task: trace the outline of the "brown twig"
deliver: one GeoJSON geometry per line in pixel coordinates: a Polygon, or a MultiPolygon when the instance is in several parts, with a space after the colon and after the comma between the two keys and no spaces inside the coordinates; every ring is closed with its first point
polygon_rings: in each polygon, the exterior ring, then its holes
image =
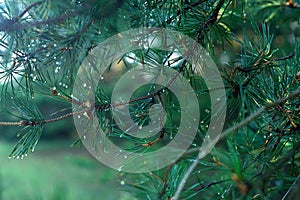
{"type": "Polygon", "coordinates": [[[163,129],[158,132],[160,133],[159,138],[158,136],[155,140],[142,144],[142,146],[147,147],[151,146],[156,143],[160,141],[164,136],[165,132],[164,128],[161,128],[163,129]]]}
{"type": "Polygon", "coordinates": [[[218,181],[205,184],[202,184],[198,187],[193,188],[193,190],[201,190],[206,189],[214,185],[215,185],[226,182],[227,181],[229,180],[221,180],[223,181],[218,181]]]}
{"type": "Polygon", "coordinates": [[[43,3],[44,2],[46,1],[39,1],[32,3],[32,4],[25,8],[23,12],[20,14],[19,15],[17,19],[19,19],[23,17],[28,11],[29,13],[30,8],[31,10],[32,8],[37,6],[43,3]]]}
{"type": "Polygon", "coordinates": [[[288,111],[281,106],[279,106],[281,105],[277,106],[277,108],[280,112],[284,113],[290,122],[292,126],[292,127],[296,129],[297,127],[297,125],[289,114],[288,111]]]}
{"type": "Polygon", "coordinates": [[[196,38],[197,42],[201,43],[202,40],[203,42],[204,36],[203,32],[208,30],[209,26],[213,25],[217,21],[219,12],[221,8],[225,2],[225,0],[220,0],[211,16],[209,18],[200,28],[198,31],[196,38]]]}
{"type": "MultiPolygon", "coordinates": [[[[257,68],[257,66],[262,64],[262,65],[266,66],[272,62],[276,61],[280,61],[287,60],[294,57],[295,55],[295,53],[294,52],[286,56],[278,58],[274,58],[270,60],[263,62],[264,61],[263,57],[264,55],[263,51],[258,59],[251,67],[245,68],[241,66],[238,66],[234,68],[231,72],[229,76],[229,82],[230,86],[234,89],[232,91],[234,96],[236,97],[238,94],[239,87],[238,85],[234,83],[233,79],[235,76],[237,71],[245,73],[248,73],[255,70],[261,70],[264,68],[257,68]]],[[[253,73],[255,74],[252,74],[243,81],[242,87],[243,87],[247,86],[250,82],[257,74],[253,73]]]]}
{"type": "Polygon", "coordinates": [[[42,120],[36,121],[22,120],[18,122],[0,122],[0,126],[35,126],[40,124],[44,124],[56,122],[70,117],[78,114],[82,114],[86,111],[77,111],[79,112],[74,112],[68,113],[64,115],[54,118],[42,120]]]}
{"type": "MultiPolygon", "coordinates": [[[[254,70],[257,70],[256,66],[261,65],[259,64],[267,65],[274,61],[280,61],[287,60],[294,57],[295,55],[294,51],[293,53],[290,54],[286,56],[277,58],[274,58],[263,63],[262,61],[263,61],[262,57],[261,57],[254,63],[252,67],[244,68],[242,66],[238,66],[233,69],[230,74],[230,78],[232,79],[237,71],[238,71],[242,72],[247,73],[254,70]]],[[[260,55],[263,56],[263,55],[264,54],[260,55]]]]}
{"type": "Polygon", "coordinates": [[[0,122],[0,126],[22,126],[22,121],[18,122],[0,122]]]}

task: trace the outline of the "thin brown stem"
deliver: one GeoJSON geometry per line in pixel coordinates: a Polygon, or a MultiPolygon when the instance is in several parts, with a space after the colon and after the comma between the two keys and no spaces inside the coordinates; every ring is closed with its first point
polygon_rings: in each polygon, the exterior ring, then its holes
{"type": "Polygon", "coordinates": [[[32,3],[32,4],[25,8],[23,12],[18,16],[18,19],[22,18],[22,17],[34,7],[35,7],[43,3],[45,1],[39,1],[32,3]]]}
{"type": "Polygon", "coordinates": [[[21,120],[20,122],[0,122],[0,126],[22,126],[21,122],[22,124],[21,120]]]}
{"type": "Polygon", "coordinates": [[[47,123],[51,123],[59,121],[73,116],[76,115],[82,114],[86,112],[85,110],[81,111],[68,113],[64,115],[54,118],[41,121],[40,123],[44,123],[43,124],[47,123]]]}
{"type": "Polygon", "coordinates": [[[219,12],[222,6],[224,5],[225,1],[226,0],[220,0],[216,7],[216,8],[212,14],[206,22],[202,25],[198,31],[197,36],[196,35],[197,42],[201,43],[202,40],[203,42],[204,36],[204,32],[206,32],[208,30],[209,26],[210,26],[216,23],[217,21],[219,12]]]}
{"type": "Polygon", "coordinates": [[[36,121],[22,120],[18,122],[0,122],[0,126],[34,126],[40,124],[44,124],[56,122],[73,116],[75,115],[82,114],[86,112],[85,110],[81,111],[68,113],[64,115],[54,118],[42,120],[36,121]]]}
{"type": "MultiPolygon", "coordinates": [[[[263,64],[265,66],[271,63],[272,62],[277,61],[281,61],[290,59],[294,57],[295,55],[294,51],[293,53],[290,54],[286,56],[277,58],[274,58],[270,60],[263,62],[265,60],[261,58],[265,55],[262,53],[256,62],[250,67],[245,68],[241,66],[238,66],[233,69],[230,74],[230,79],[234,78],[235,75],[237,71],[245,73],[247,73],[254,70],[258,70],[257,66],[261,64],[263,64]]],[[[248,85],[244,83],[243,86],[244,86],[248,85]]]]}

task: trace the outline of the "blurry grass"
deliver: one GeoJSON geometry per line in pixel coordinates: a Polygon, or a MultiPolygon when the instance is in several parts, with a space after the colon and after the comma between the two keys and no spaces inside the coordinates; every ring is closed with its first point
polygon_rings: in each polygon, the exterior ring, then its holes
{"type": "Polygon", "coordinates": [[[126,200],[132,199],[129,194],[121,191],[121,186],[116,179],[117,176],[115,171],[101,164],[96,160],[88,155],[84,148],[80,150],[70,148],[71,141],[54,141],[50,142],[40,142],[37,147],[36,152],[32,153],[27,157],[22,160],[11,160],[7,158],[14,145],[13,143],[8,143],[0,142],[0,200],[7,200],[90,200],[98,199],[103,200],[126,200]]]}

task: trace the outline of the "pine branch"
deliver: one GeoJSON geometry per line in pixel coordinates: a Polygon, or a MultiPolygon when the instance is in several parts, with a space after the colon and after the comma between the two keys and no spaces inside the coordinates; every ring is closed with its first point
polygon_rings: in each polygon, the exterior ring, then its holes
{"type": "MultiPolygon", "coordinates": [[[[56,93],[56,91],[52,93],[56,96],[58,96],[67,101],[70,102],[74,103],[81,106],[85,108],[84,110],[76,112],[71,112],[61,116],[54,118],[44,120],[36,121],[28,121],[24,120],[17,122],[0,122],[0,126],[26,126],[31,125],[29,126],[34,126],[38,124],[44,124],[56,122],[70,117],[75,115],[82,114],[86,112],[90,112],[91,107],[93,106],[89,103],[87,102],[80,102],[74,99],[61,95],[58,93],[56,93]]],[[[127,102],[113,104],[107,103],[109,104],[96,105],[95,107],[97,111],[99,111],[113,107],[116,107],[133,103],[137,101],[143,100],[155,97],[160,95],[164,92],[165,88],[161,89],[154,93],[152,93],[148,95],[133,99],[127,102]]]]}
{"type": "Polygon", "coordinates": [[[35,126],[40,124],[44,124],[51,123],[66,119],[67,118],[72,117],[72,116],[85,113],[87,111],[80,111],[76,112],[71,112],[61,116],[54,118],[44,120],[36,121],[32,121],[22,120],[18,122],[0,122],[0,126],[31,126],[35,126]]]}
{"type": "MultiPolygon", "coordinates": [[[[273,58],[270,60],[263,62],[261,61],[263,61],[262,56],[250,67],[245,68],[240,66],[235,67],[232,71],[230,75],[231,80],[232,79],[237,71],[238,71],[242,72],[247,73],[254,70],[258,70],[257,69],[256,67],[261,64],[265,65],[265,66],[271,63],[271,62],[278,61],[282,61],[290,59],[294,57],[295,55],[294,51],[293,53],[290,54],[286,56],[277,58],[273,58]]],[[[244,84],[243,86],[245,86],[244,84]]]]}
{"type": "MultiPolygon", "coordinates": [[[[181,72],[181,68],[170,80],[166,85],[166,86],[159,90],[138,98],[132,99],[126,102],[111,104],[113,103],[109,103],[100,105],[94,105],[94,103],[90,102],[81,102],[73,98],[72,98],[59,94],[55,87],[50,89],[53,96],[57,96],[67,101],[75,104],[84,108],[84,110],[76,112],[71,112],[59,117],[44,120],[36,121],[29,121],[23,120],[19,122],[0,122],[0,126],[26,126],[30,125],[33,126],[39,124],[44,124],[56,122],[62,120],[63,120],[72,116],[85,113],[90,113],[92,108],[93,110],[94,106],[97,111],[102,111],[102,110],[114,107],[120,107],[118,106],[128,105],[141,100],[144,100],[158,96],[163,106],[164,106],[161,96],[167,89],[169,86],[173,84],[175,80],[181,72]]],[[[155,143],[159,141],[163,136],[164,134],[164,130],[162,130],[158,139],[149,143],[143,144],[146,146],[150,146],[155,143]]],[[[162,117],[163,120],[165,117],[165,113],[162,117]]],[[[92,20],[89,22],[92,23],[92,20]]],[[[163,127],[162,125],[161,123],[161,127],[163,127]]]]}
{"type": "Polygon", "coordinates": [[[21,18],[28,12],[33,8],[45,2],[46,1],[38,1],[36,2],[35,2],[30,5],[26,8],[25,9],[17,18],[16,20],[19,20],[21,18]]]}
{"type": "Polygon", "coordinates": [[[202,43],[202,42],[204,38],[204,34],[205,36],[204,32],[207,32],[209,28],[209,26],[211,26],[217,21],[219,12],[223,5],[224,5],[225,1],[226,0],[220,0],[212,14],[206,22],[202,25],[198,31],[196,38],[197,42],[202,43]]]}
{"type": "MultiPolygon", "coordinates": [[[[220,138],[219,141],[223,140],[226,137],[231,134],[235,131],[250,123],[252,121],[258,117],[267,110],[271,108],[273,108],[283,103],[300,95],[300,87],[292,93],[286,97],[281,98],[277,100],[262,107],[252,114],[239,123],[229,128],[222,133],[220,138]]],[[[202,149],[201,147],[199,148],[192,149],[186,152],[181,158],[187,155],[195,152],[199,152],[197,156],[191,165],[182,179],[177,189],[173,198],[174,200],[178,200],[182,190],[183,190],[185,184],[191,174],[195,168],[198,164],[200,160],[201,159],[211,150],[209,149],[202,149]]]]}
{"type": "MultiPolygon", "coordinates": [[[[23,23],[19,23],[18,21],[19,15],[17,18],[2,20],[4,21],[0,22],[0,31],[7,32],[17,31],[21,30],[35,27],[43,25],[53,25],[64,22],[66,20],[69,18],[70,18],[74,17],[78,15],[83,11],[91,8],[91,5],[87,4],[84,4],[80,9],[72,11],[67,11],[61,15],[56,17],[50,18],[46,20],[31,22],[23,23]]],[[[33,6],[26,8],[20,16],[24,15],[28,10],[39,4],[34,4],[33,6]]]]}

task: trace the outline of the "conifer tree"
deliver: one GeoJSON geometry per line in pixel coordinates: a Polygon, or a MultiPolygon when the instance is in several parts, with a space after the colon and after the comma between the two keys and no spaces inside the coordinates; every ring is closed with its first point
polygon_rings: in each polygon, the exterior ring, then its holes
{"type": "MultiPolygon", "coordinates": [[[[163,67],[175,70],[188,80],[198,98],[201,116],[191,146],[179,157],[167,166],[150,172],[133,174],[120,171],[120,180],[129,191],[138,199],[296,199],[300,192],[300,152],[300,98],[300,69],[299,30],[300,2],[296,0],[241,0],[71,0],[67,1],[49,0],[4,0],[0,5],[0,92],[1,118],[0,125],[8,129],[14,126],[19,128],[17,135],[20,139],[8,157],[13,158],[23,158],[34,151],[46,126],[71,117],[88,124],[93,112],[98,117],[100,129],[104,131],[109,139],[128,151],[143,153],[154,151],[172,141],[182,118],[189,118],[177,112],[180,107],[180,102],[168,87],[151,84],[138,89],[127,102],[131,118],[139,128],[150,123],[149,108],[154,104],[159,104],[166,113],[163,117],[164,123],[163,128],[155,135],[149,138],[134,137],[125,133],[119,128],[120,124],[112,116],[112,109],[121,108],[125,104],[111,101],[111,97],[115,84],[126,72],[146,63],[152,66],[163,63],[163,67]],[[202,46],[209,54],[220,72],[226,94],[226,119],[218,142],[209,154],[201,157],[201,146],[205,140],[205,134],[212,122],[210,91],[204,80],[183,56],[172,57],[173,52],[152,49],[134,50],[118,57],[104,72],[106,81],[98,86],[94,97],[90,99],[84,81],[78,90],[88,99],[82,102],[74,93],[74,84],[78,75],[89,74],[79,68],[100,43],[113,36],[122,40],[124,31],[142,27],[154,28],[158,27],[188,36],[202,46]],[[36,95],[61,100],[75,106],[74,110],[59,111],[53,116],[44,116],[36,104],[36,95]]],[[[73,145],[81,145],[86,136],[80,135],[73,145]]],[[[132,163],[137,166],[141,163],[132,163]]]]}

